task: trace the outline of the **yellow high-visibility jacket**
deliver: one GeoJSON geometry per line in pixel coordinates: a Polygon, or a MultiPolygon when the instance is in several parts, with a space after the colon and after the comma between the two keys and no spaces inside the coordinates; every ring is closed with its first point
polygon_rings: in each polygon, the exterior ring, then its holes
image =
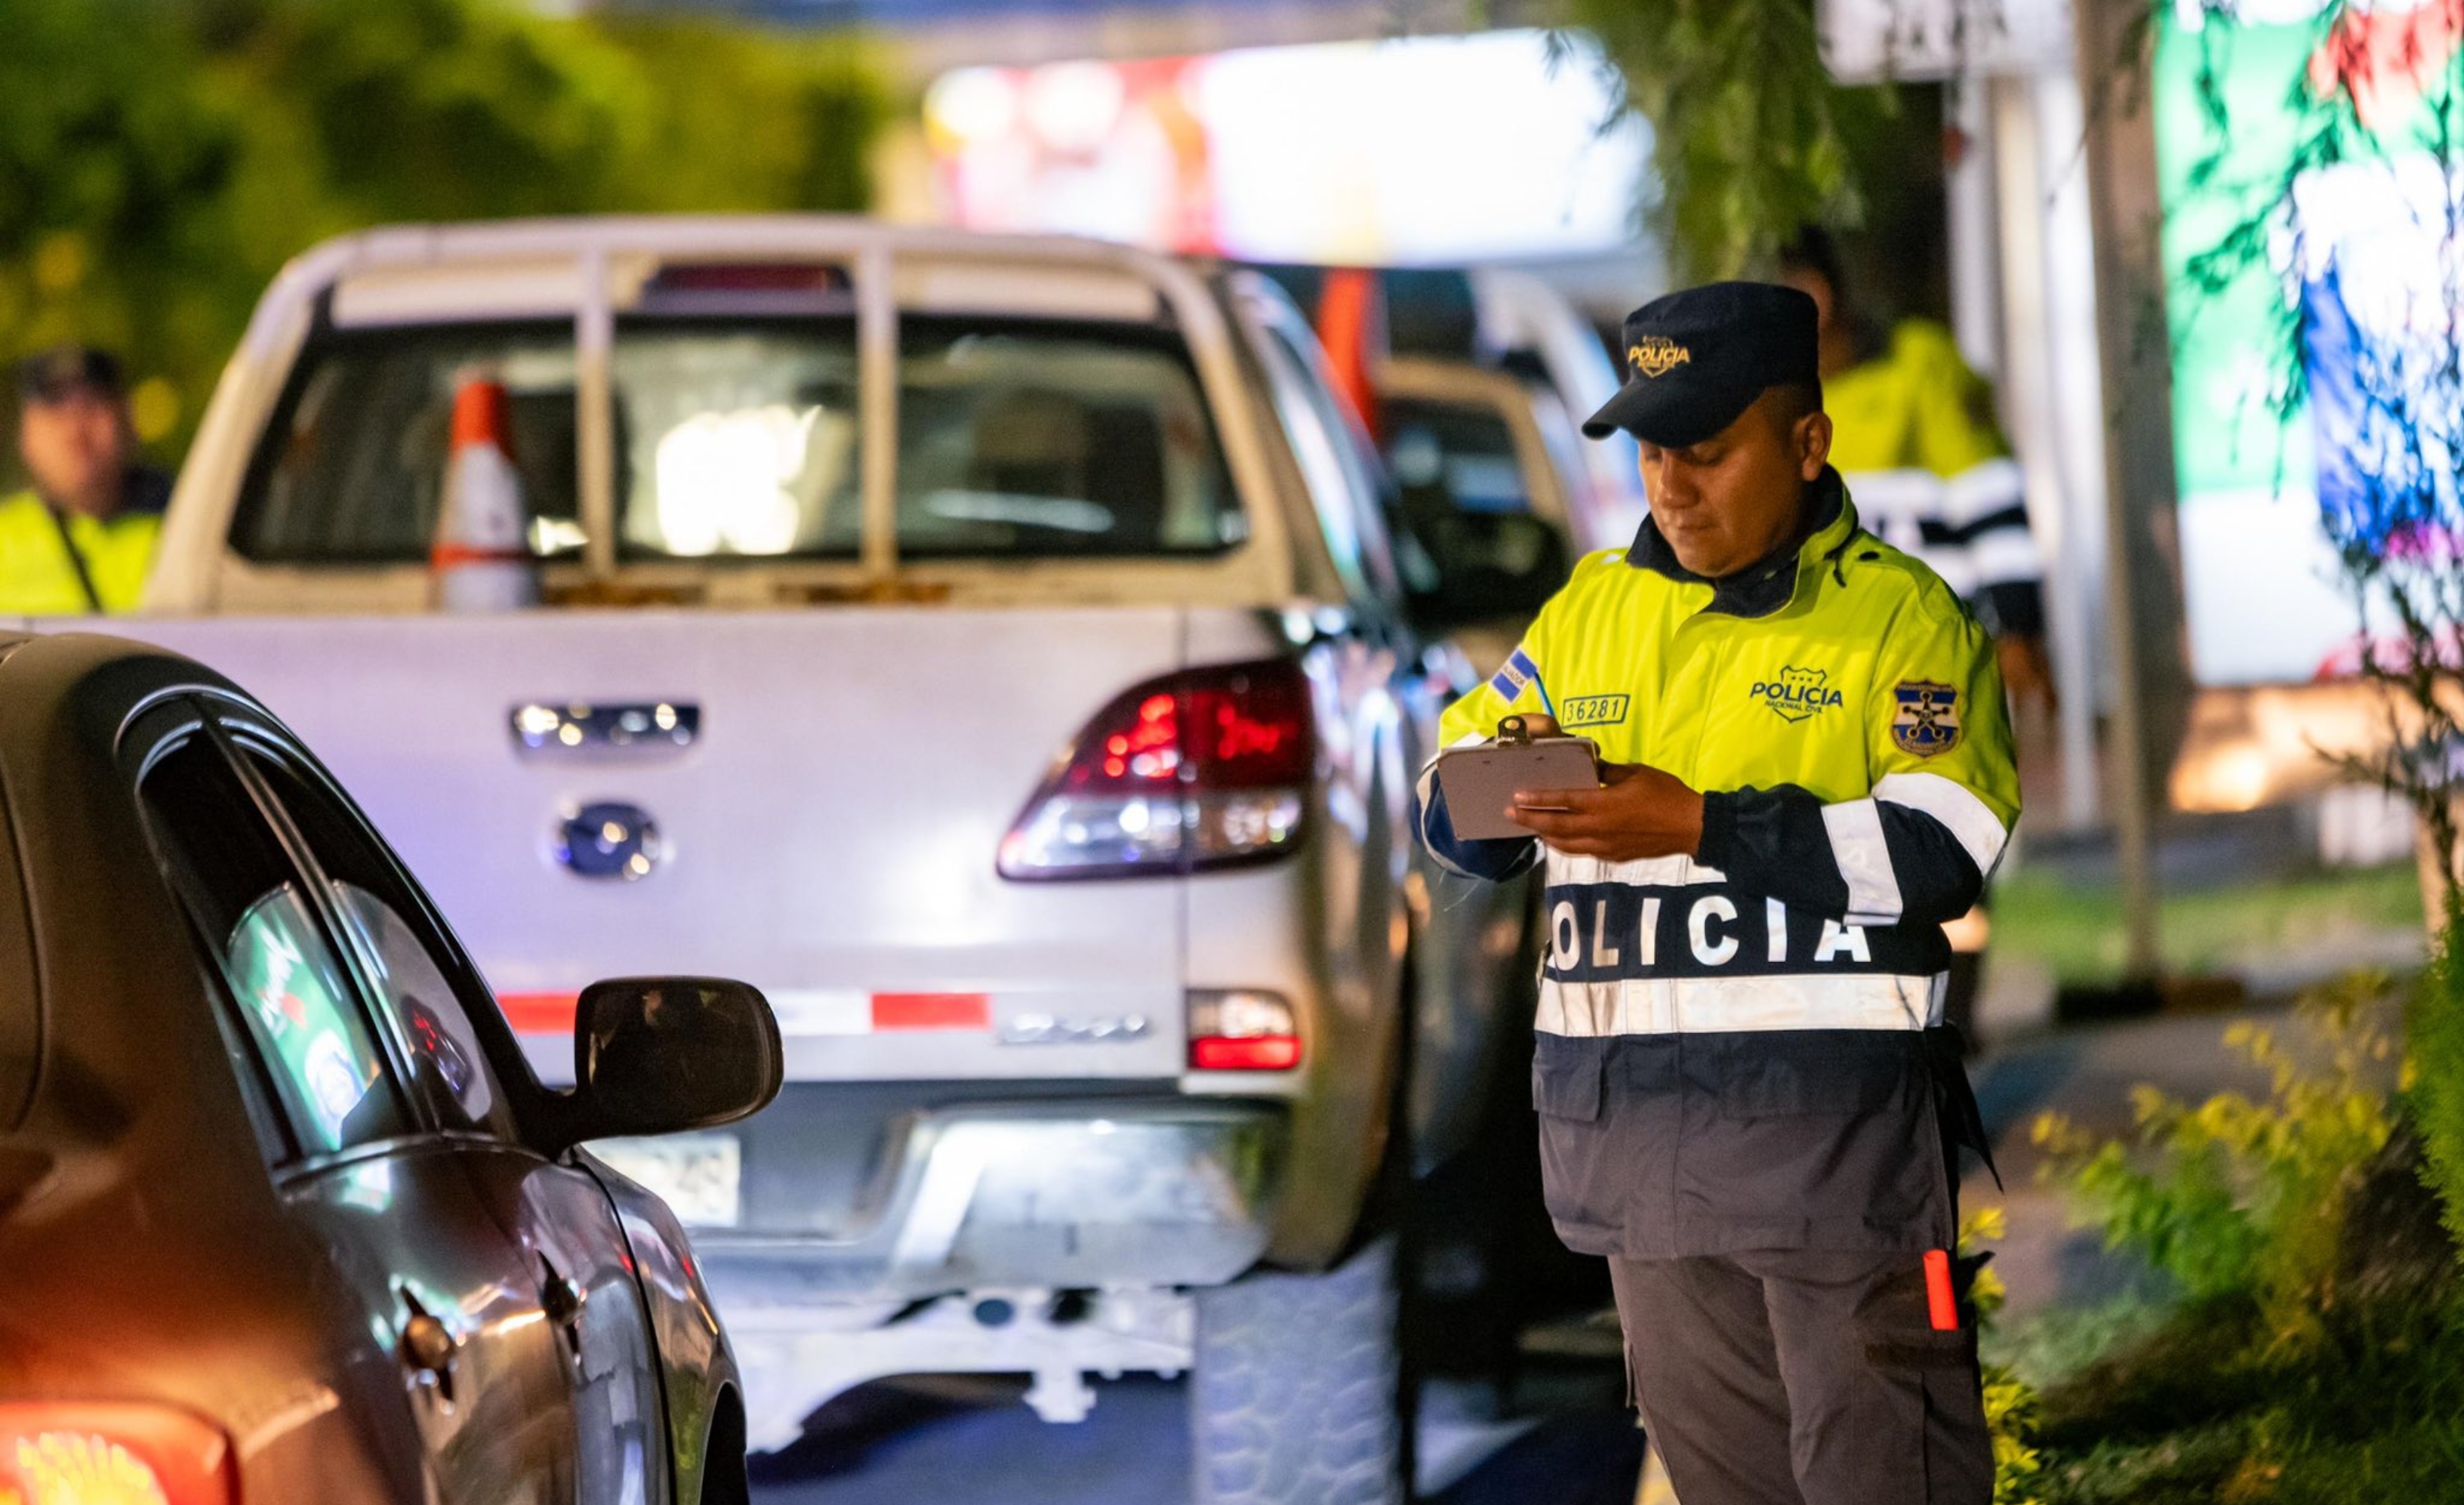
{"type": "MultiPolygon", "coordinates": [[[[1685,571],[1649,520],[1631,548],[1587,556],[1498,675],[1447,710],[1448,743],[1486,740],[1506,714],[1548,710],[1610,762],[1649,764],[1705,792],[1700,853],[1622,863],[1546,852],[1535,1085],[1549,1199],[1562,1236],[1582,1251],[1657,1258],[1778,1248],[1946,1249],[1953,1235],[1942,1136],[1974,1139],[1972,1103],[1939,1026],[1949,954],[1941,927],[1974,903],[2019,814],[2019,790],[1996,661],[1987,635],[1934,572],[1863,530],[1836,472],[1810,488],[1813,532],[1798,545],[1716,585],[1685,571]]],[[[1466,876],[1504,877],[1533,864],[1537,842],[1459,840],[1435,778],[1421,778],[1421,837],[1441,864],[1466,876]]]]}
{"type": "Polygon", "coordinates": [[[1893,327],[1873,356],[1823,381],[1824,405],[1835,425],[1831,460],[1857,497],[1867,528],[1927,564],[1967,600],[1991,631],[2035,635],[2043,632],[2041,557],[2031,529],[2023,476],[1991,415],[1990,387],[1964,361],[1948,329],[1930,321],[1907,320],[1893,327]]]}
{"type": "Polygon", "coordinates": [[[161,533],[162,516],[152,510],[131,510],[104,521],[79,514],[57,515],[31,489],[0,499],[0,615],[71,615],[96,611],[118,613],[133,610],[138,605],[161,533]]]}

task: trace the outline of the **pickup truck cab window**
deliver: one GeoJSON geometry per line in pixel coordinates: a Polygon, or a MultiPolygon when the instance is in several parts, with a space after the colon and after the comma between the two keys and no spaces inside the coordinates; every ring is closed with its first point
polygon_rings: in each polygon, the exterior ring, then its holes
{"type": "MultiPolygon", "coordinates": [[[[1244,535],[1208,410],[1177,336],[1165,329],[1095,321],[985,319],[913,313],[900,316],[896,509],[899,553],[912,558],[1132,558],[1215,553],[1244,535]]],[[[861,531],[859,416],[853,320],[794,321],[620,320],[613,358],[622,548],[627,557],[858,557],[861,531]]]]}
{"type": "Polygon", "coordinates": [[[576,555],[585,540],[578,516],[575,404],[577,362],[570,321],[503,324],[381,327],[326,332],[305,348],[252,461],[234,515],[231,542],[241,555],[258,564],[376,564],[426,561],[440,512],[456,391],[466,379],[501,381],[507,389],[511,457],[524,483],[534,554],[543,558],[576,555]]]}
{"type": "Polygon", "coordinates": [[[277,1098],[296,1151],[308,1157],[407,1134],[412,1123],[377,1036],[362,1010],[331,931],[251,793],[206,738],[193,736],[159,757],[141,783],[142,803],[169,860],[211,966],[220,972],[277,1098]]]}

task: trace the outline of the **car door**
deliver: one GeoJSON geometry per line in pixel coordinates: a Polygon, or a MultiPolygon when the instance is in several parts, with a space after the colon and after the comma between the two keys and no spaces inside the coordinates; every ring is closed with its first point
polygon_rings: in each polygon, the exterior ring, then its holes
{"type": "MultiPolygon", "coordinates": [[[[1253,277],[1240,283],[1277,417],[1327,519],[1328,542],[1353,598],[1353,628],[1340,642],[1336,702],[1345,719],[1347,744],[1359,752],[1348,772],[1363,804],[1380,800],[1380,784],[1398,806],[1419,768],[1437,749],[1438,721],[1450,690],[1429,672],[1401,616],[1404,593],[1427,585],[1437,564],[1391,529],[1368,445],[1335,404],[1314,337],[1286,297],[1253,277]],[[1347,550],[1357,564],[1340,566],[1347,550]]],[[[1361,859],[1388,861],[1415,920],[1414,1073],[1408,1099],[1416,1160],[1425,1171],[1465,1147],[1477,1126],[1483,1084],[1498,1051],[1500,1009],[1524,898],[1510,884],[1457,889],[1441,904],[1432,897],[1446,879],[1419,849],[1399,810],[1394,828],[1375,831],[1361,859]]],[[[1362,918],[1383,919],[1383,911],[1365,901],[1362,918]]]]}
{"type": "Polygon", "coordinates": [[[348,1404],[397,1409],[417,1440],[426,1477],[419,1495],[443,1505],[561,1505],[580,1498],[573,1391],[561,1339],[540,1296],[540,1274],[460,1144],[441,1132],[401,1038],[371,1010],[356,922],[261,779],[251,776],[236,741],[190,700],[150,716],[138,792],[169,871],[260,1074],[256,1083],[282,1133],[272,1165],[289,1215],[331,1254],[340,1368],[357,1378],[348,1404]]]}
{"type": "Polygon", "coordinates": [[[411,1093],[480,1202],[517,1246],[517,1262],[555,1336],[575,1430],[578,1498],[591,1505],[650,1505],[670,1499],[671,1479],[658,1359],[621,1222],[603,1187],[578,1165],[553,1162],[522,1144],[501,1075],[524,1082],[517,1049],[487,988],[407,871],[317,765],[268,720],[235,712],[225,719],[245,773],[276,802],[333,896],[375,1016],[409,1060],[411,1093]]]}

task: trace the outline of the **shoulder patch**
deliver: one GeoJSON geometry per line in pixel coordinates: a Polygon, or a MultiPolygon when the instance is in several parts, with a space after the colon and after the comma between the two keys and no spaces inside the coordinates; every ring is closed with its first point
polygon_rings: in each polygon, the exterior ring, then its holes
{"type": "Polygon", "coordinates": [[[1898,709],[1890,727],[1894,742],[1901,750],[1922,759],[1944,754],[1958,745],[1963,734],[1958,712],[1959,692],[1949,685],[1934,681],[1906,680],[1895,685],[1894,694],[1898,709]]]}

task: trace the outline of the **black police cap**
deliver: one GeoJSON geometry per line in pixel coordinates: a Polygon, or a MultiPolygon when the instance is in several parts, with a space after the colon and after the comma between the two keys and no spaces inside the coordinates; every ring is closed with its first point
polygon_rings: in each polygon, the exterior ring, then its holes
{"type": "Polygon", "coordinates": [[[17,370],[19,394],[23,401],[48,403],[60,401],[79,390],[93,390],[113,398],[124,394],[124,378],[120,362],[107,351],[70,343],[43,351],[22,360],[17,370]]]}
{"type": "Polygon", "coordinates": [[[1623,387],[1582,426],[1586,436],[1598,440],[1620,429],[1664,448],[1683,448],[1710,437],[1732,424],[1762,392],[1777,385],[1819,385],[1817,307],[1808,294],[1773,284],[1730,280],[1665,295],[1630,314],[1622,326],[1629,377],[1623,387]]]}

